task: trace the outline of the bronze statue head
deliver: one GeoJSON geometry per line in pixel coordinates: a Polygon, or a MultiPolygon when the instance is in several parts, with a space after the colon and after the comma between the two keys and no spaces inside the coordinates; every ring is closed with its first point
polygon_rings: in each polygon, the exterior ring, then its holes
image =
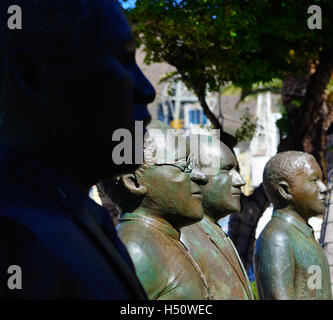
{"type": "Polygon", "coordinates": [[[240,205],[240,200],[241,192],[240,187],[245,185],[245,182],[237,170],[238,166],[237,160],[232,152],[226,145],[216,138],[203,135],[193,135],[191,139],[198,139],[198,143],[194,144],[200,147],[193,151],[199,160],[199,166],[203,172],[207,174],[208,180],[207,184],[201,186],[203,198],[202,204],[206,215],[210,216],[216,222],[223,217],[230,214],[239,212],[241,208],[240,205]],[[207,168],[209,171],[205,172],[207,168]]]}
{"type": "Polygon", "coordinates": [[[201,203],[202,198],[200,186],[207,183],[207,179],[198,168],[194,165],[192,154],[189,153],[189,149],[185,139],[179,134],[175,133],[173,129],[167,125],[159,121],[152,121],[147,127],[147,132],[144,138],[144,162],[137,170],[122,175],[114,179],[107,179],[100,182],[108,194],[119,207],[120,211],[125,212],[132,212],[163,219],[167,221],[174,227],[178,229],[183,226],[200,221],[203,217],[203,211],[201,203]]]}
{"type": "Polygon", "coordinates": [[[116,165],[112,158],[112,151],[117,142],[112,139],[113,132],[119,128],[133,129],[133,120],[146,120],[133,117],[145,113],[147,104],[154,99],[155,91],[138,66],[135,61],[135,41],[128,23],[117,0],[21,0],[17,2],[10,0],[2,0],[0,6],[0,72],[1,118],[0,144],[33,150],[49,157],[54,164],[62,167],[81,180],[94,184],[101,178],[116,174],[128,169],[128,165],[116,165]],[[19,30],[10,30],[7,26],[7,9],[12,4],[20,4],[23,15],[23,28],[19,30]]]}
{"type": "Polygon", "coordinates": [[[264,187],[267,194],[275,209],[279,209],[288,208],[297,212],[303,218],[307,221],[311,217],[324,213],[325,207],[326,187],[322,180],[322,171],[315,159],[312,155],[304,152],[296,151],[288,151],[279,153],[270,159],[266,165],[264,170],[263,179],[264,187]]]}

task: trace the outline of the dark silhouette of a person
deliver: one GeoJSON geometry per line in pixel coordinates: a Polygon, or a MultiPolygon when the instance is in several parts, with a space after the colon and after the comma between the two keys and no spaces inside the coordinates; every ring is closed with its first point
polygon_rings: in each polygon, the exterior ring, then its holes
{"type": "Polygon", "coordinates": [[[118,127],[133,131],[133,120],[146,120],[148,114],[146,105],[154,99],[155,91],[135,62],[135,43],[129,26],[116,0],[2,0],[0,4],[0,224],[0,299],[145,299],[146,295],[135,275],[134,269],[126,249],[117,236],[112,220],[105,210],[88,198],[89,189],[100,179],[112,176],[128,170],[136,165],[116,165],[112,158],[112,150],[119,141],[112,141],[112,134],[118,127]],[[7,26],[7,9],[12,3],[22,8],[23,21],[22,30],[10,30],[7,26]],[[12,265],[19,266],[20,276],[17,271],[10,273],[12,265]]]}

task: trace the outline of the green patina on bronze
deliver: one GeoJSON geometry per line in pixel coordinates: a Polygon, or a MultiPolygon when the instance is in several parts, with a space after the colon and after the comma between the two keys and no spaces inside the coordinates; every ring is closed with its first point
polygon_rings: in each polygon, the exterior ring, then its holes
{"type": "Polygon", "coordinates": [[[258,294],[261,299],[306,300],[332,299],[329,266],[324,252],[314,237],[312,228],[307,224],[309,218],[323,213],[325,208],[325,196],[326,188],[322,181],[322,172],[315,159],[307,153],[292,151],[279,153],[267,163],[264,172],[264,186],[267,194],[274,206],[274,212],[271,220],[264,229],[256,243],[255,258],[255,271],[258,294]]]}
{"type": "Polygon", "coordinates": [[[133,173],[129,173],[122,176],[115,182],[112,199],[118,203],[125,213],[121,213],[118,228],[118,235],[126,246],[134,264],[137,275],[144,287],[149,299],[210,299],[210,294],[206,279],[196,262],[187,251],[179,239],[180,235],[179,230],[183,226],[200,221],[203,217],[203,211],[201,203],[200,184],[205,184],[208,180],[197,168],[193,167],[193,161],[188,161],[189,157],[185,141],[180,135],[177,144],[168,143],[160,134],[152,129],[172,129],[157,121],[148,126],[149,136],[145,136],[144,147],[144,164],[133,173]],[[170,161],[162,155],[169,154],[174,154],[176,149],[176,161],[170,161]]]}
{"type": "Polygon", "coordinates": [[[249,299],[253,300],[253,296],[249,280],[236,250],[232,242],[217,223],[219,219],[229,214],[240,211],[240,187],[245,183],[237,171],[237,160],[228,147],[215,138],[207,139],[207,136],[193,136],[200,141],[198,149],[192,151],[197,155],[199,162],[199,166],[204,173],[207,170],[208,183],[201,186],[203,198],[202,203],[205,214],[204,219],[198,223],[185,227],[181,229],[181,240],[197,262],[207,280],[213,299],[230,300],[249,299]]]}

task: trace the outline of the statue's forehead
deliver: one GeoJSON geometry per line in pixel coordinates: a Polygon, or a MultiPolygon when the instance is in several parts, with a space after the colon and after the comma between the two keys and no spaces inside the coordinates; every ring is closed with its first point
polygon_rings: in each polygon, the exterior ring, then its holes
{"type": "Polygon", "coordinates": [[[160,164],[167,163],[172,163],[176,162],[180,160],[186,160],[189,154],[189,149],[187,145],[186,139],[172,130],[165,130],[153,129],[148,131],[156,147],[156,162],[160,164]]]}
{"type": "Polygon", "coordinates": [[[304,167],[305,170],[302,171],[305,172],[309,175],[321,175],[322,173],[321,169],[319,165],[315,159],[316,158],[310,157],[308,157],[305,162],[304,167]]]}
{"type": "Polygon", "coordinates": [[[134,38],[131,29],[121,8],[117,1],[103,0],[88,0],[87,5],[91,18],[92,23],[96,22],[93,27],[97,29],[96,35],[100,37],[95,39],[99,41],[100,45],[104,47],[112,47],[116,48],[119,46],[126,46],[130,45],[135,44],[134,38]]]}
{"type": "Polygon", "coordinates": [[[194,148],[194,154],[198,157],[200,165],[202,166],[212,165],[215,168],[222,168],[230,165],[235,166],[237,165],[237,161],[234,155],[228,147],[220,141],[215,138],[200,137],[200,139],[198,143],[198,147],[194,148]]]}

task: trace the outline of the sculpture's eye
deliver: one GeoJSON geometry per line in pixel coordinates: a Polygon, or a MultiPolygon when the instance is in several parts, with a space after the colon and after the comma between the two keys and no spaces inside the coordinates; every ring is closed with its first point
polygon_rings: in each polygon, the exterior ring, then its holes
{"type": "Polygon", "coordinates": [[[226,172],[230,174],[231,174],[231,172],[233,168],[233,166],[232,165],[228,165],[224,167],[219,171],[226,173],[226,172]]]}

